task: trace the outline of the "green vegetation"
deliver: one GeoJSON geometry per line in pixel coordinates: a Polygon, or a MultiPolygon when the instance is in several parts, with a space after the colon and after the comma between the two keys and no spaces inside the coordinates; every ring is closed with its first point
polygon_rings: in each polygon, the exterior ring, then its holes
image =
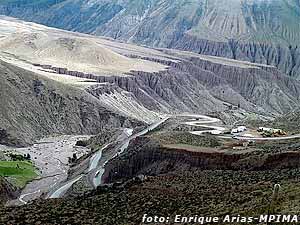
{"type": "Polygon", "coordinates": [[[27,184],[26,183],[37,177],[37,174],[34,167],[31,162],[25,161],[0,161],[0,176],[9,177],[11,182],[15,185],[19,187],[23,187],[27,184]]]}
{"type": "Polygon", "coordinates": [[[30,154],[27,154],[23,155],[10,153],[9,156],[10,157],[12,161],[23,161],[30,160],[31,158],[30,154]]]}
{"type": "Polygon", "coordinates": [[[76,142],[76,146],[87,147],[89,144],[89,140],[80,140],[76,142]]]}

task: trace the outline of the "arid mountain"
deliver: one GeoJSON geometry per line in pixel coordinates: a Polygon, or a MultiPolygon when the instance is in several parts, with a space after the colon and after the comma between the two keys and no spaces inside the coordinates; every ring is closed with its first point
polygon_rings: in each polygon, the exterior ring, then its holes
{"type": "Polygon", "coordinates": [[[103,129],[111,127],[134,126],[138,124],[136,122],[109,110],[97,99],[83,90],[60,83],[7,63],[0,61],[0,73],[1,77],[0,84],[0,102],[1,106],[0,115],[0,144],[23,146],[32,143],[33,141],[46,135],[55,134],[96,134],[103,129]]]}
{"type": "MultiPolygon", "coordinates": [[[[12,95],[2,92],[10,99],[13,95],[28,98],[19,93],[27,89],[34,96],[45,90],[47,106],[58,102],[51,102],[52,98],[59,97],[66,98],[66,109],[56,105],[55,115],[51,116],[67,124],[75,124],[75,128],[56,124],[53,132],[68,127],[67,132],[83,130],[85,126],[77,122],[65,122],[73,117],[64,117],[67,111],[76,113],[87,106],[90,101],[97,101],[88,112],[94,112],[94,106],[100,104],[113,112],[142,121],[151,122],[157,119],[161,114],[189,112],[202,113],[225,111],[234,108],[241,108],[249,112],[267,115],[277,115],[290,111],[299,105],[300,82],[282,73],[273,66],[251,63],[218,57],[214,57],[176,50],[145,48],[93,36],[65,31],[36,24],[23,22],[12,18],[3,17],[0,21],[1,27],[0,59],[6,62],[2,64],[5,79],[1,82],[8,82],[13,76],[17,76],[16,80],[22,79],[20,83],[16,82],[14,86],[15,90],[12,95]],[[34,85],[32,73],[37,73],[40,77],[45,77],[50,86],[44,86],[38,82],[34,85]],[[79,100],[69,101],[67,96],[80,99],[82,94],[86,95],[88,91],[86,98],[92,98],[88,102],[79,100]],[[55,89],[59,90],[63,88],[67,90],[58,95],[52,93],[55,89]],[[23,72],[19,72],[17,68],[22,68],[23,72]],[[17,85],[24,85],[21,89],[17,85]],[[26,79],[27,74],[30,79],[26,79]]],[[[22,106],[27,102],[18,100],[22,103],[15,106],[25,110],[29,106],[22,106]]],[[[39,130],[44,129],[46,125],[29,132],[33,134],[39,130]]],[[[44,106],[38,114],[44,115],[44,106]]],[[[92,115],[93,119],[88,121],[97,120],[97,115],[92,115]]],[[[7,100],[9,105],[16,100],[7,100]]],[[[82,119],[77,113],[75,119],[82,119]]],[[[48,111],[53,114],[53,110],[48,111]]],[[[36,121],[37,117],[31,121],[36,121]]]]}
{"type": "MultiPolygon", "coordinates": [[[[272,1],[268,0],[111,0],[41,0],[37,1],[21,0],[0,0],[0,12],[53,26],[51,27],[0,15],[0,149],[4,158],[31,160],[39,171],[36,178],[27,184],[18,197],[7,205],[25,204],[19,207],[0,207],[0,224],[141,224],[143,214],[169,216],[190,214],[223,216],[229,214],[255,217],[264,214],[285,215],[290,209],[299,212],[299,177],[300,147],[298,130],[299,113],[290,113],[300,105],[299,54],[299,0],[272,1]],[[92,137],[63,138],[61,134],[95,134],[92,137]],[[266,123],[271,124],[269,129],[261,127],[266,123]],[[256,125],[243,123],[246,121],[258,123],[256,125]],[[29,148],[15,148],[32,144],[29,148]],[[45,136],[51,137],[36,141],[45,136]]],[[[0,177],[0,203],[14,197],[15,188],[0,177]]],[[[23,172],[17,161],[12,167],[6,167],[8,173],[12,168],[23,172]]],[[[167,224],[176,224],[171,219],[167,224]]],[[[0,175],[10,177],[10,173],[0,175]]]]}
{"type": "Polygon", "coordinates": [[[300,51],[298,47],[300,43],[300,0],[194,0],[190,1],[184,0],[169,0],[165,1],[159,0],[115,0],[111,1],[103,0],[45,0],[34,3],[30,1],[11,0],[0,2],[0,13],[47,25],[70,30],[106,36],[126,41],[150,46],[175,48],[192,51],[203,54],[226,57],[277,66],[282,71],[291,76],[299,78],[300,74],[300,51]]]}

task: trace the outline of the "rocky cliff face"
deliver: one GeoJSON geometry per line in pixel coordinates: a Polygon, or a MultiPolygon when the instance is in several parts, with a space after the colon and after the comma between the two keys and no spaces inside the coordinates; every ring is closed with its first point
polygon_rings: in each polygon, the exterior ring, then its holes
{"type": "Polygon", "coordinates": [[[17,194],[18,190],[15,187],[8,182],[5,178],[0,177],[0,207],[6,203],[6,201],[7,201],[16,197],[18,193],[17,194]]]}
{"type": "MultiPolygon", "coordinates": [[[[202,113],[223,111],[227,109],[231,106],[238,106],[248,111],[264,114],[281,114],[294,109],[299,103],[300,84],[297,80],[285,75],[274,67],[263,65],[255,64],[215,57],[201,56],[184,52],[164,49],[163,53],[176,58],[177,62],[166,58],[162,59],[147,57],[141,57],[145,60],[158,62],[169,67],[167,70],[153,73],[140,71],[132,71],[124,76],[103,76],[90,74],[86,74],[61,68],[42,66],[47,69],[51,69],[60,74],[68,74],[74,76],[93,79],[102,84],[88,88],[88,92],[102,101],[110,105],[116,104],[120,109],[130,101],[134,102],[148,109],[140,111],[148,115],[148,110],[161,112],[165,113],[188,112],[193,112],[202,113]]],[[[130,57],[140,57],[131,55],[130,57]]]]}
{"type": "Polygon", "coordinates": [[[34,4],[27,1],[13,1],[0,3],[0,13],[65,29],[108,36],[113,38],[146,45],[158,47],[178,48],[204,54],[226,57],[277,66],[281,70],[289,75],[299,78],[300,55],[298,47],[300,43],[300,5],[299,0],[270,1],[266,0],[221,0],[214,0],[210,1],[200,0],[187,1],[183,0],[170,0],[166,1],[154,0],[128,1],[129,0],[115,1],[99,0],[95,1],[71,0],[60,1],[44,0],[34,4]]]}
{"type": "Polygon", "coordinates": [[[51,134],[95,134],[105,128],[127,126],[135,126],[135,121],[119,115],[107,109],[93,96],[82,90],[47,79],[33,73],[0,61],[0,71],[1,75],[0,86],[0,100],[1,106],[0,115],[0,143],[11,145],[24,145],[32,143],[35,139],[51,134]]]}
{"type": "Polygon", "coordinates": [[[294,169],[299,168],[300,155],[298,151],[292,152],[288,151],[271,154],[261,152],[257,154],[239,153],[227,153],[214,151],[210,152],[200,151],[188,151],[179,147],[177,149],[164,147],[147,137],[143,137],[132,140],[126,155],[122,155],[118,158],[111,161],[107,164],[105,173],[103,177],[103,182],[108,183],[113,183],[117,181],[130,179],[139,175],[155,176],[174,172],[177,173],[180,171],[197,169],[206,170],[232,170],[237,171],[287,169],[294,169]]]}
{"type": "Polygon", "coordinates": [[[192,51],[197,53],[209,55],[225,57],[252,62],[265,64],[269,65],[273,65],[280,69],[283,72],[295,78],[299,78],[300,70],[300,50],[297,45],[287,45],[273,44],[269,42],[260,43],[256,42],[249,42],[247,43],[236,40],[237,41],[233,40],[224,42],[217,42],[211,41],[204,39],[200,39],[187,34],[183,36],[181,40],[179,40],[170,47],[188,51],[192,51]]]}
{"type": "Polygon", "coordinates": [[[188,169],[189,168],[195,167],[203,169],[230,169],[232,164],[237,161],[242,157],[239,155],[230,155],[215,153],[216,154],[206,153],[202,153],[188,152],[180,149],[174,150],[165,148],[152,141],[147,138],[137,138],[132,142],[126,155],[120,157],[109,162],[106,167],[106,171],[103,180],[106,183],[112,183],[121,179],[127,180],[140,174],[156,176],[157,175],[166,173],[177,170],[177,168],[183,169],[184,168],[188,169]]]}

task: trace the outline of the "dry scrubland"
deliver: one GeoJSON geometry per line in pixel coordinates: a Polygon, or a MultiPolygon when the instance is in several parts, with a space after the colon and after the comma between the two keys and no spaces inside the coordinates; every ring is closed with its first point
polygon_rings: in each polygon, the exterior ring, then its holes
{"type": "Polygon", "coordinates": [[[176,214],[187,215],[207,215],[222,216],[227,214],[236,215],[248,215],[250,216],[264,214],[268,212],[272,193],[272,188],[275,183],[281,183],[282,188],[279,194],[279,198],[272,210],[275,213],[298,213],[300,209],[298,206],[300,200],[298,194],[300,188],[298,181],[299,172],[295,170],[249,171],[208,171],[190,170],[188,171],[177,171],[176,176],[174,173],[150,178],[146,181],[142,183],[138,182],[132,182],[124,187],[104,188],[98,188],[98,190],[81,197],[57,200],[39,201],[34,204],[15,209],[6,208],[0,209],[1,218],[0,222],[7,224],[43,224],[47,225],[58,224],[88,224],[92,225],[99,224],[141,224],[142,214],[167,216],[168,215],[172,216],[176,214]]]}

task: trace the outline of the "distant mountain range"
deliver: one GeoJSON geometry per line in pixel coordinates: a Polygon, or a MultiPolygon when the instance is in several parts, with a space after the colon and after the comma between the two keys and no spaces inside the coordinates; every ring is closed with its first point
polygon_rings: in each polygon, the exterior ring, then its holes
{"type": "Polygon", "coordinates": [[[274,65],[287,74],[299,78],[300,74],[300,0],[294,0],[159,0],[41,0],[32,2],[28,0],[1,0],[0,5],[0,13],[51,26],[69,30],[106,36],[121,40],[150,46],[174,48],[192,51],[203,54],[226,57],[253,62],[274,65]]]}

